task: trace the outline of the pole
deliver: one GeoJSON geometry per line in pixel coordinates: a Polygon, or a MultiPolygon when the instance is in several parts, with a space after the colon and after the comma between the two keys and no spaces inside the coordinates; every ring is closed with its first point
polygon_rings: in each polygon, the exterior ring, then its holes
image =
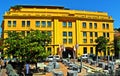
{"type": "Polygon", "coordinates": [[[108,64],[110,60],[110,56],[108,54],[108,64]]]}
{"type": "Polygon", "coordinates": [[[82,67],[82,57],[81,55],[80,59],[81,69],[82,67]]]}
{"type": "Polygon", "coordinates": [[[73,56],[74,58],[74,64],[75,62],[75,55],[76,47],[74,46],[73,56]]]}
{"type": "MultiPolygon", "coordinates": [[[[65,53],[66,50],[64,46],[61,47],[63,47],[62,54],[64,50],[65,53]]],[[[62,57],[63,59],[63,56],[62,57]]]]}

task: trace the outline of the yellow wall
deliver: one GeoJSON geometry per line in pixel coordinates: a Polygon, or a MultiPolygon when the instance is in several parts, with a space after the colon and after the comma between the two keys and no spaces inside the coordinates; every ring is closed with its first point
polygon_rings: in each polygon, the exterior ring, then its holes
{"type": "MultiPolygon", "coordinates": [[[[88,11],[74,10],[56,9],[38,8],[37,7],[31,8],[26,8],[22,7],[20,10],[14,11],[13,8],[12,8],[4,14],[4,27],[3,31],[28,31],[32,29],[35,30],[46,31],[50,31],[52,32],[52,36],[51,37],[52,41],[49,47],[51,47],[51,53],[53,54],[57,54],[57,48],[59,48],[59,45],[64,45],[65,47],[69,47],[73,48],[76,44],[79,44],[79,46],[76,52],[78,56],[83,54],[83,48],[86,47],[87,47],[87,53],[90,53],[90,47],[93,47],[93,52],[95,55],[95,44],[96,46],[95,39],[97,39],[98,38],[94,36],[94,32],[96,32],[98,33],[98,37],[101,36],[103,36],[103,32],[107,32],[110,33],[109,38],[110,42],[108,43],[112,43],[113,39],[114,41],[113,24],[113,20],[111,16],[107,16],[109,15],[105,12],[96,12],[88,11]],[[51,21],[52,23],[51,27],[41,27],[41,24],[40,27],[36,27],[35,21],[51,21]],[[63,38],[72,38],[72,42],[70,45],[68,42],[65,44],[63,44],[63,38]],[[16,27],[8,27],[8,21],[16,21],[16,27]],[[22,27],[22,21],[30,21],[30,27],[22,27]],[[66,36],[68,37],[63,37],[63,31],[66,31],[67,33],[71,31],[72,33],[72,37],[66,36]],[[103,23],[108,24],[109,24],[109,29],[103,29],[102,26],[103,23]],[[67,27],[63,27],[62,24],[62,22],[67,22],[67,27]],[[82,22],[86,22],[86,28],[83,28],[82,26],[82,22]],[[72,22],[72,28],[68,27],[68,22],[72,22]],[[89,27],[89,23],[92,23],[93,28],[91,30],[89,27]],[[87,37],[83,37],[83,32],[87,32],[87,37]],[[97,23],[97,29],[94,28],[94,23],[97,23]],[[84,43],[83,40],[85,38],[87,39],[87,43],[84,43]],[[90,37],[90,32],[93,32],[93,37],[90,37]],[[90,43],[90,39],[93,39],[93,43],[90,43]],[[69,15],[72,14],[72,16],[69,15]]],[[[7,34],[5,33],[3,33],[5,39],[7,36],[7,34]]]]}

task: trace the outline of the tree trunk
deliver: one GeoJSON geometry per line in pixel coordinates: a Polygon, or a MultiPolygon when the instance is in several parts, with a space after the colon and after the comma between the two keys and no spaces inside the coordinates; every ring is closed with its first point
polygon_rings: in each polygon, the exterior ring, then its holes
{"type": "Polygon", "coordinates": [[[120,58],[120,50],[119,52],[119,60],[120,58]]]}

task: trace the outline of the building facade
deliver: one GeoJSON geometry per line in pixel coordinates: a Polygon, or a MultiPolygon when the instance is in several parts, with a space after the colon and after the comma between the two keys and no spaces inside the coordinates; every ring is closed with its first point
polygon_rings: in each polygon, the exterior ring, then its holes
{"type": "MultiPolygon", "coordinates": [[[[70,9],[58,6],[39,6],[19,5],[10,8],[9,11],[5,12],[4,17],[2,24],[2,37],[6,39],[7,35],[6,31],[14,31],[21,32],[26,35],[30,32],[31,29],[35,30],[39,30],[42,32],[46,31],[51,37],[52,41],[50,45],[46,49],[50,51],[52,55],[58,54],[68,57],[68,54],[73,57],[73,55],[77,56],[78,57],[83,54],[88,53],[90,54],[91,53],[95,54],[96,52],[96,47],[95,38],[96,40],[99,36],[103,36],[109,39],[109,43],[112,43],[114,39],[114,35],[113,24],[114,21],[111,16],[108,16],[108,13],[104,12],[97,12],[77,10],[70,10],[70,9]]],[[[106,53],[107,55],[107,52],[106,53]]]]}

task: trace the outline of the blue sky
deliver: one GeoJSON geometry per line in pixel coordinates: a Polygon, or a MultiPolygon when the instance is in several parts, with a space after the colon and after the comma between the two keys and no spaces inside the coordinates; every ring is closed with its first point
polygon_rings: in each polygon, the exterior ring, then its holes
{"type": "MultiPolygon", "coordinates": [[[[120,28],[119,24],[120,22],[120,9],[119,4],[120,6],[120,0],[1,0],[0,3],[0,24],[1,24],[3,19],[3,15],[5,12],[5,11],[9,10],[10,7],[16,5],[40,5],[53,6],[51,5],[56,6],[65,6],[63,7],[68,8],[76,10],[82,10],[95,11],[99,11],[108,12],[109,16],[112,16],[115,21],[114,22],[114,28],[120,28]]],[[[1,29],[0,27],[0,31],[1,33],[1,29]]]]}

